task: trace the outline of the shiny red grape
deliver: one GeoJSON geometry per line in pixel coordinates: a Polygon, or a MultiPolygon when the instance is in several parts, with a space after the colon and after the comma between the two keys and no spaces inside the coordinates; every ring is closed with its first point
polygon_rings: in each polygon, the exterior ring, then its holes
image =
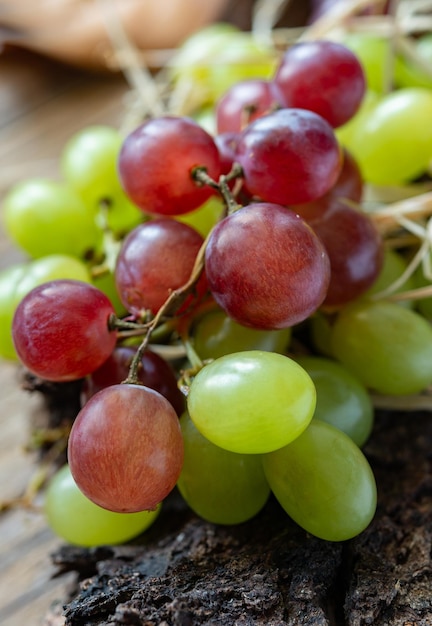
{"type": "Polygon", "coordinates": [[[186,117],[165,116],[149,120],[137,128],[125,138],[120,152],[118,166],[121,184],[132,201],[146,213],[161,215],[180,215],[191,211],[203,204],[214,192],[209,186],[198,186],[193,179],[192,175],[195,168],[203,167],[212,178],[217,180],[221,172],[219,153],[212,137],[197,123],[186,117]]]}
{"type": "Polygon", "coordinates": [[[282,95],[284,106],[307,109],[320,115],[327,120],[333,128],[340,126],[349,120],[357,111],[365,94],[366,84],[363,68],[360,62],[353,52],[342,44],[328,40],[317,40],[297,43],[290,47],[284,54],[276,71],[274,80],[282,95]]]}
{"type": "Polygon", "coordinates": [[[218,133],[233,132],[240,132],[250,123],[259,117],[281,106],[281,97],[276,86],[273,82],[262,79],[251,79],[236,83],[218,100],[216,107],[216,127],[218,133]]]}
{"type": "Polygon", "coordinates": [[[222,174],[227,174],[230,172],[235,161],[236,148],[239,135],[239,133],[229,132],[223,132],[215,135],[214,139],[220,154],[222,174]]]}
{"type": "Polygon", "coordinates": [[[298,215],[285,207],[268,203],[253,203],[231,214],[216,225],[210,237],[206,250],[206,270],[209,287],[216,302],[230,317],[242,325],[260,329],[277,329],[291,326],[304,320],[319,307],[326,295],[330,272],[329,261],[323,245],[314,232],[298,215]]]}
{"type": "MultiPolygon", "coordinates": [[[[171,403],[179,416],[183,413],[185,406],[184,396],[179,390],[174,370],[168,362],[155,352],[147,349],[143,355],[137,370],[138,381],[142,384],[157,391],[171,403]]],[[[102,389],[112,385],[124,382],[128,376],[132,360],[136,352],[135,348],[131,346],[117,346],[107,360],[84,381],[82,396],[83,403],[102,389]]]]}
{"type": "Polygon", "coordinates": [[[44,379],[55,381],[69,381],[84,377],[99,367],[110,355],[116,344],[117,333],[109,329],[109,318],[115,312],[109,299],[98,289],[89,284],[74,280],[54,280],[43,284],[35,288],[27,294],[18,306],[13,319],[12,335],[16,351],[21,361],[31,372],[44,379]]]}
{"type": "MultiPolygon", "coordinates": [[[[197,254],[204,240],[202,236],[190,226],[172,219],[160,218],[145,222],[134,229],[124,240],[117,258],[115,273],[117,290],[124,306],[133,314],[138,315],[144,310],[149,310],[154,313],[162,306],[172,291],[181,287],[187,282],[191,274],[197,254]]],[[[195,289],[197,296],[202,296],[208,287],[203,273],[195,289]]],[[[193,303],[194,297],[192,294],[182,306],[186,308],[193,303]]]]}
{"type": "Polygon", "coordinates": [[[286,108],[271,113],[255,120],[241,133],[236,150],[236,159],[243,168],[245,186],[250,193],[264,201],[285,205],[296,204],[311,201],[326,193],[336,182],[342,166],[341,150],[332,128],[323,118],[313,112],[300,109],[286,108]]]}
{"type": "Polygon", "coordinates": [[[183,442],[178,417],[170,403],[158,392],[141,385],[121,384],[108,387],[100,391],[89,400],[80,411],[72,426],[68,444],[68,458],[71,472],[80,490],[93,502],[106,509],[118,512],[134,512],[154,509],[175,486],[183,464],[183,442]]]}

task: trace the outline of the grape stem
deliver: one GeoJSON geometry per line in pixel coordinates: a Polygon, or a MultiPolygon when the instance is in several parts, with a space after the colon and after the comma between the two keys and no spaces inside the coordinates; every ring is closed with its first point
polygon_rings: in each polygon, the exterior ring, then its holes
{"type": "MultiPolygon", "coordinates": [[[[142,326],[146,330],[145,335],[134,356],[131,363],[128,375],[124,383],[139,384],[138,379],[138,367],[144,353],[148,346],[152,334],[166,315],[171,314],[181,305],[187,296],[193,289],[199,279],[204,268],[205,251],[209,237],[208,235],[198,252],[191,274],[187,282],[181,287],[172,291],[166,300],[149,323],[142,326]]],[[[128,325],[133,326],[133,323],[129,322],[128,325]]],[[[122,320],[117,321],[122,325],[122,320]]]]}
{"type": "Polygon", "coordinates": [[[191,175],[196,184],[201,185],[208,185],[219,192],[227,207],[228,216],[243,207],[239,204],[238,204],[235,199],[233,194],[230,189],[228,183],[233,180],[243,177],[243,172],[242,168],[238,163],[234,163],[230,172],[225,175],[221,175],[218,182],[211,178],[204,167],[199,166],[193,169],[191,175]]]}

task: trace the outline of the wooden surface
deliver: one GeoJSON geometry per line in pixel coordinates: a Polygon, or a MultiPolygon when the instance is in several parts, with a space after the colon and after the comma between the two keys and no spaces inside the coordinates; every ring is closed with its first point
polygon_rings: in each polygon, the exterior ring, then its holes
{"type": "MultiPolygon", "coordinates": [[[[55,64],[29,54],[8,50],[0,54],[0,199],[13,183],[35,176],[58,176],[58,157],[65,142],[72,133],[87,125],[97,123],[119,125],[124,114],[126,85],[121,77],[90,75],[55,64]]],[[[16,508],[0,514],[0,626],[41,626],[52,602],[63,596],[68,581],[67,577],[54,579],[49,554],[60,542],[49,530],[40,511],[16,508]]],[[[28,395],[18,387],[16,365],[0,360],[1,410],[0,417],[0,502],[22,495],[35,469],[34,457],[25,450],[29,429],[29,413],[37,407],[38,399],[28,395]]],[[[24,257],[6,237],[0,222],[0,269],[24,257]]]]}

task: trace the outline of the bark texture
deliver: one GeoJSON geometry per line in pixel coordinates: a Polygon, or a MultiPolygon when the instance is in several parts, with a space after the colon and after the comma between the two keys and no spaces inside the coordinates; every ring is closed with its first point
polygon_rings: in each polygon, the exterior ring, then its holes
{"type": "Polygon", "coordinates": [[[261,624],[268,626],[432,626],[432,415],[425,413],[378,413],[374,432],[364,450],[374,470],[379,490],[378,512],[369,528],[356,539],[341,543],[326,542],[310,536],[292,522],[273,498],[257,517],[247,523],[232,527],[223,527],[204,522],[191,513],[175,491],[168,499],[159,520],[140,540],[123,547],[82,550],[66,546],[52,556],[60,571],[77,570],[81,582],[64,608],[67,626],[137,625],[144,626],[251,626],[261,624]]]}

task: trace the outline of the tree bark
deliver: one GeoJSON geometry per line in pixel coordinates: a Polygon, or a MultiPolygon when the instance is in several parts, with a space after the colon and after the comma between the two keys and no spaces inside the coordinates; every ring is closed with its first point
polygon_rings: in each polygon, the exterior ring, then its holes
{"type": "Polygon", "coordinates": [[[432,415],[427,413],[401,413],[379,412],[374,431],[364,450],[376,475],[379,496],[377,513],[371,525],[357,538],[343,543],[331,543],[310,536],[293,523],[272,497],[262,512],[248,523],[227,527],[207,523],[195,517],[175,492],[168,498],[156,524],[136,542],[123,547],[86,550],[65,546],[52,557],[60,570],[76,570],[82,580],[64,609],[67,626],[137,625],[146,626],[250,626],[260,624],[268,626],[367,626],[432,626],[432,620],[432,415]]]}

